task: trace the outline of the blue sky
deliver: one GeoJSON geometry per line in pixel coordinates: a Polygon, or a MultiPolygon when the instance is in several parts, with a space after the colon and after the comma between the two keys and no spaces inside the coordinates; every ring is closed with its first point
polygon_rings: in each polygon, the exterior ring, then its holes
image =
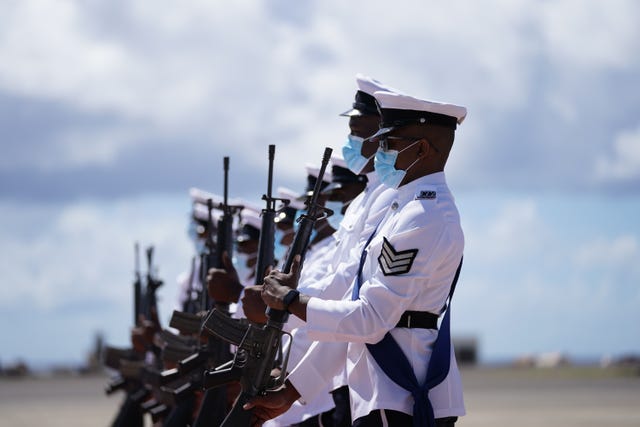
{"type": "Polygon", "coordinates": [[[33,363],[83,360],[98,329],[114,345],[127,345],[133,271],[133,241],[155,245],[160,276],[166,281],[160,292],[162,320],[168,320],[177,293],[176,276],[188,267],[192,249],[186,235],[190,186],[221,193],[222,156],[231,156],[231,195],[259,202],[266,173],[266,147],[276,144],[275,185],[303,188],[305,162],[319,162],[325,145],[339,150],[347,134],[346,121],[337,115],[349,107],[355,91],[355,73],[362,72],[418,97],[466,105],[470,114],[459,129],[446,173],[461,210],[467,241],[464,267],[454,304],[453,333],[478,336],[484,361],[559,350],[579,358],[640,352],[640,139],[640,5],[634,1],[401,1],[339,2],[235,1],[221,8],[212,1],[179,2],[119,1],[8,2],[0,18],[0,246],[0,304],[1,364],[22,358],[33,363]]]}

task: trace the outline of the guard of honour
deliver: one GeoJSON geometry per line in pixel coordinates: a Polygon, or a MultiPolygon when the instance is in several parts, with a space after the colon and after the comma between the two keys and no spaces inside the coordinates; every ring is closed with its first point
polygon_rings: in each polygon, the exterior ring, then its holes
{"type": "Polygon", "coordinates": [[[153,247],[146,249],[147,275],[140,274],[137,245],[131,349],[106,348],[103,363],[116,372],[107,388],[108,395],[121,389],[125,397],[111,426],[142,426],[146,416],[157,426],[430,426],[453,426],[465,412],[460,377],[450,337],[451,302],[462,265],[464,238],[456,206],[443,172],[453,144],[456,128],[467,115],[464,107],[412,97],[359,73],[353,107],[340,115],[348,118],[349,131],[340,156],[324,147],[319,166],[307,165],[307,186],[301,193],[280,187],[273,191],[274,146],[269,146],[267,181],[260,205],[228,197],[229,157],[223,158],[222,196],[193,188],[189,233],[196,250],[188,271],[180,278],[181,294],[167,329],[160,326],[155,293],[162,283],[153,272],[153,247]]]}

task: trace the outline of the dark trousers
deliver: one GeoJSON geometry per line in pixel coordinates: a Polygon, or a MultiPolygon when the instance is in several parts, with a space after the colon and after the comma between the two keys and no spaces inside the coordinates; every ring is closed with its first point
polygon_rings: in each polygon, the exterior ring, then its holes
{"type": "MultiPolygon", "coordinates": [[[[376,410],[363,417],[356,419],[353,423],[353,427],[381,427],[385,426],[394,427],[408,427],[412,426],[413,420],[412,416],[398,411],[390,410],[376,410]],[[383,424],[383,419],[387,421],[383,424]]],[[[454,427],[457,417],[450,417],[446,418],[435,419],[435,423],[436,427],[454,427]]]]}
{"type": "Polygon", "coordinates": [[[191,425],[193,416],[194,409],[196,402],[195,395],[192,393],[189,397],[184,400],[179,402],[171,411],[167,417],[163,421],[163,427],[182,427],[191,425]]]}
{"type": "Polygon", "coordinates": [[[344,386],[332,391],[332,395],[335,406],[333,413],[333,427],[350,427],[352,424],[350,409],[350,399],[348,386],[344,386]]]}
{"type": "Polygon", "coordinates": [[[140,402],[136,402],[132,397],[131,393],[127,393],[116,417],[112,424],[112,427],[143,427],[144,423],[143,418],[143,413],[140,406],[140,402]]]}
{"type": "Polygon", "coordinates": [[[295,424],[290,427],[350,427],[351,425],[349,391],[347,386],[343,386],[331,392],[335,404],[335,408],[331,410],[315,416],[308,419],[303,422],[295,424]]]}

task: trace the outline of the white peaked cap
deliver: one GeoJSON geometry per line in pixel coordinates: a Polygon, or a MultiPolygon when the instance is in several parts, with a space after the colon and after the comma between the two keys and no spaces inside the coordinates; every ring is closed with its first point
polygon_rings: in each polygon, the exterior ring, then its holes
{"type": "Polygon", "coordinates": [[[359,73],[356,76],[356,82],[358,89],[356,93],[352,108],[340,114],[340,116],[353,117],[370,115],[377,116],[379,115],[374,96],[374,92],[379,91],[400,92],[395,89],[380,82],[372,77],[359,73]]]}
{"type": "MultiPolygon", "coordinates": [[[[190,196],[193,202],[202,204],[207,205],[207,200],[210,199],[212,200],[213,206],[218,206],[224,202],[224,197],[220,195],[216,194],[195,187],[191,187],[189,191],[190,196]]],[[[242,201],[239,199],[229,199],[228,202],[229,205],[238,206],[242,206],[242,201]]]]}
{"type": "MultiPolygon", "coordinates": [[[[308,176],[310,176],[316,179],[318,178],[320,171],[320,166],[314,164],[308,163],[304,165],[308,176]]],[[[324,172],[322,181],[325,182],[330,182],[331,180],[331,174],[330,167],[326,167],[324,172]]]]}
{"type": "MultiPolygon", "coordinates": [[[[399,93],[384,91],[380,91],[373,94],[381,110],[387,109],[398,110],[412,111],[430,113],[456,118],[457,124],[461,124],[467,115],[467,108],[452,104],[419,99],[411,96],[399,93]]],[[[424,115],[428,118],[430,116],[424,115]]]]}
{"type": "Polygon", "coordinates": [[[402,126],[415,125],[435,125],[447,127],[455,130],[458,124],[462,123],[467,114],[466,108],[458,105],[424,100],[407,95],[382,91],[374,93],[380,112],[380,130],[367,139],[373,140],[394,130],[402,126]]]}
{"type": "MultiPolygon", "coordinates": [[[[192,209],[192,216],[197,220],[204,222],[208,222],[208,209],[207,205],[198,202],[193,204],[192,209]]],[[[213,208],[211,213],[212,221],[214,222],[214,226],[217,226],[217,222],[222,218],[222,212],[218,209],[213,208]]]]}
{"type": "Polygon", "coordinates": [[[223,202],[223,197],[195,187],[191,187],[189,191],[190,196],[194,203],[200,203],[206,205],[208,199],[212,199],[214,206],[219,204],[223,202]]]}
{"type": "Polygon", "coordinates": [[[278,198],[290,200],[288,206],[294,209],[299,210],[306,210],[306,207],[302,201],[298,200],[300,193],[295,192],[295,191],[285,187],[278,187],[277,190],[278,198]]]}
{"type": "Polygon", "coordinates": [[[261,217],[261,209],[258,209],[257,207],[245,204],[243,208],[240,213],[241,221],[241,225],[249,225],[259,230],[261,229],[262,222],[261,217]]]}
{"type": "Polygon", "coordinates": [[[345,161],[341,153],[341,151],[333,151],[330,161],[330,164],[333,168],[333,166],[337,166],[345,168],[347,168],[346,162],[345,161]]]}
{"type": "Polygon", "coordinates": [[[368,94],[374,96],[375,92],[380,91],[392,92],[397,93],[402,93],[402,92],[375,79],[369,76],[359,73],[356,76],[356,82],[359,90],[368,94]]]}
{"type": "Polygon", "coordinates": [[[368,178],[364,175],[358,175],[352,172],[348,167],[341,153],[334,151],[330,160],[332,181],[328,186],[323,189],[322,194],[331,194],[334,190],[342,188],[344,184],[355,183],[362,183],[366,184],[368,178]]]}

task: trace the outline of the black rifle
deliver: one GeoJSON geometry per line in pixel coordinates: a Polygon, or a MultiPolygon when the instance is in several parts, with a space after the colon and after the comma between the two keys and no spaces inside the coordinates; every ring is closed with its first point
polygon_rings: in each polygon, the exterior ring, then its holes
{"type": "MultiPolygon", "coordinates": [[[[228,202],[228,185],[229,157],[223,157],[224,183],[223,203],[217,207],[222,211],[222,216],[217,225],[216,248],[215,256],[210,250],[206,259],[206,267],[203,279],[205,309],[210,309],[210,304],[208,297],[206,275],[211,267],[224,268],[223,255],[226,252],[230,259],[233,255],[233,214],[243,206],[231,206],[228,202]]],[[[206,390],[198,414],[194,423],[194,427],[199,427],[215,425],[219,425],[226,413],[227,397],[225,387],[214,390],[206,390]]],[[[202,366],[205,361],[211,366],[218,366],[231,360],[232,356],[229,345],[215,336],[210,336],[205,350],[195,354],[181,362],[183,371],[189,371],[194,365],[202,366]]],[[[229,318],[229,303],[219,302],[214,301],[215,309],[222,312],[229,318]]],[[[209,211],[209,221],[211,221],[212,199],[207,200],[209,211]]],[[[207,244],[212,244],[209,239],[207,244]]]]}
{"type": "Polygon", "coordinates": [[[275,205],[278,200],[283,203],[282,209],[288,205],[289,200],[276,198],[272,197],[273,175],[273,166],[275,151],[275,145],[269,145],[268,150],[268,171],[267,192],[261,197],[265,202],[265,207],[261,212],[262,219],[257,260],[255,274],[255,285],[261,285],[267,268],[274,266],[275,257],[274,253],[275,217],[276,213],[275,205]]]}
{"type": "MultiPolygon", "coordinates": [[[[159,375],[162,369],[161,352],[163,350],[154,343],[148,345],[147,350],[154,354],[153,362],[150,364],[146,362],[142,363],[141,368],[137,377],[141,384],[140,393],[146,392],[145,399],[151,395],[153,397],[140,404],[141,409],[150,415],[154,423],[168,413],[169,408],[160,402],[155,397],[159,388],[154,385],[155,379],[159,375]]],[[[150,246],[146,248],[147,270],[145,287],[141,304],[141,311],[146,321],[151,321],[156,332],[160,332],[160,328],[157,301],[157,290],[163,285],[163,281],[156,277],[153,261],[154,247],[150,246]]],[[[141,326],[146,327],[143,323],[141,326]]]]}
{"type": "MultiPolygon", "coordinates": [[[[229,161],[229,157],[224,157],[223,161],[224,177],[224,182],[223,203],[218,207],[222,212],[222,216],[219,220],[217,226],[217,234],[216,239],[217,255],[214,262],[210,267],[224,268],[223,255],[226,252],[231,259],[233,255],[234,240],[233,231],[233,215],[244,207],[240,206],[233,206],[228,204],[228,183],[229,161]]],[[[217,308],[228,311],[228,303],[214,302],[217,308]]]]}
{"type": "MultiPolygon", "coordinates": [[[[145,382],[145,377],[149,369],[153,372],[155,368],[145,366],[142,355],[138,354],[132,349],[121,350],[107,347],[104,356],[105,365],[119,371],[118,376],[112,380],[105,390],[107,394],[111,394],[117,390],[122,389],[127,391],[124,401],[112,426],[116,427],[131,426],[143,426],[143,413],[147,411],[151,413],[152,417],[162,409],[160,405],[152,406],[142,402],[149,397],[149,390],[145,382]]],[[[139,247],[137,241],[134,246],[135,256],[135,277],[133,287],[134,327],[138,325],[140,316],[143,315],[149,319],[157,319],[157,309],[156,290],[162,285],[162,281],[154,278],[152,261],[153,247],[147,249],[148,270],[146,280],[146,288],[143,293],[143,287],[139,264],[139,247]],[[156,313],[152,317],[152,310],[156,310],[156,313]]]]}
{"type": "Polygon", "coordinates": [[[157,318],[157,299],[156,294],[157,290],[163,283],[163,281],[155,277],[154,273],[153,258],[154,246],[149,246],[146,250],[148,269],[146,277],[146,283],[144,299],[142,303],[142,313],[146,319],[155,321],[157,318]]]}
{"type": "Polygon", "coordinates": [[[199,276],[199,272],[196,272],[196,257],[194,256],[191,261],[191,265],[189,277],[189,282],[188,287],[186,293],[186,298],[182,306],[183,312],[192,313],[199,311],[198,299],[194,299],[194,293],[199,292],[194,286],[195,278],[199,276]]]}
{"type": "MultiPolygon", "coordinates": [[[[126,349],[114,347],[106,345],[101,356],[104,365],[114,370],[119,370],[120,366],[120,359],[132,361],[140,358],[131,348],[126,349]]],[[[136,241],[134,244],[134,272],[133,295],[133,327],[137,326],[138,318],[140,313],[141,305],[142,282],[139,267],[139,246],[136,241]]],[[[131,383],[121,375],[117,375],[112,379],[105,389],[106,394],[109,395],[121,389],[131,389],[131,383]]]]}
{"type": "Polygon", "coordinates": [[[135,272],[134,270],[135,278],[133,287],[134,293],[134,314],[133,325],[136,326],[138,321],[139,316],[141,312],[142,283],[139,266],[139,247],[138,242],[135,242],[134,247],[134,252],[135,272]]]}
{"type": "MultiPolygon", "coordinates": [[[[250,324],[246,327],[242,327],[237,323],[229,321],[228,317],[214,309],[209,315],[204,326],[209,332],[238,346],[232,367],[205,372],[203,385],[207,389],[218,387],[239,380],[242,390],[232,409],[220,426],[225,427],[235,427],[250,426],[252,411],[243,409],[243,405],[255,397],[276,389],[284,383],[287,368],[288,352],[285,356],[281,368],[281,374],[275,378],[270,375],[281,346],[282,334],[290,335],[282,329],[288,318],[288,312],[279,310],[267,310],[267,323],[263,325],[250,324]]],[[[321,167],[313,193],[307,203],[307,212],[298,219],[300,224],[290,251],[282,270],[285,273],[289,273],[295,256],[300,255],[301,266],[315,221],[326,216],[326,210],[317,203],[324,173],[332,152],[331,148],[325,148],[321,167]]]]}

